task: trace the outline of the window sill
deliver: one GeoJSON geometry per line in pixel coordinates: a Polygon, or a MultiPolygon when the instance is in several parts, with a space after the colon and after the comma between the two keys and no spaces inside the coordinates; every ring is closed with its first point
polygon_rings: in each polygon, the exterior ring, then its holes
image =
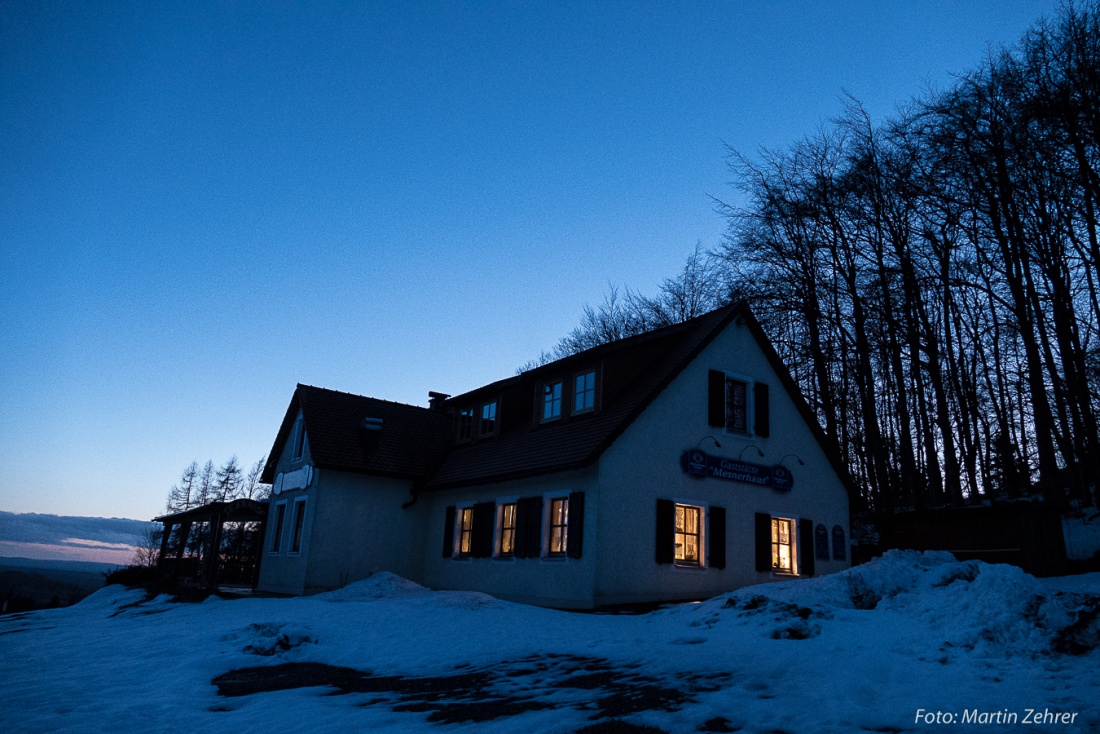
{"type": "Polygon", "coordinates": [[[568,562],[568,556],[564,554],[560,555],[546,556],[540,556],[540,561],[545,563],[558,564],[563,564],[568,562]]]}
{"type": "Polygon", "coordinates": [[[494,556],[491,560],[495,563],[508,564],[514,564],[516,559],[514,555],[502,555],[498,556],[494,556]]]}
{"type": "Polygon", "coordinates": [[[700,563],[673,562],[673,567],[677,569],[688,571],[706,571],[707,567],[700,563]]]}

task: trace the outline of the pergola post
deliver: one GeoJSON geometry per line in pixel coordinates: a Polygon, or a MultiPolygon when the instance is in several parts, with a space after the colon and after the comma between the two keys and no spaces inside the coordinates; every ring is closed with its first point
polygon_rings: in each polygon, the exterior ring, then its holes
{"type": "Polygon", "coordinates": [[[175,525],[170,521],[165,521],[157,561],[158,568],[162,565],[167,557],[170,537],[172,529],[175,525]]]}

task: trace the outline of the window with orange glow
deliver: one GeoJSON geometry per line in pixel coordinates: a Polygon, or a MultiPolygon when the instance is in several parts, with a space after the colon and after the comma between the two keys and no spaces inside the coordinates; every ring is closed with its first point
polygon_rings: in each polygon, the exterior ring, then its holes
{"type": "Polygon", "coordinates": [[[558,497],[550,500],[549,532],[549,539],[548,556],[562,556],[566,555],[568,540],[567,536],[568,526],[568,497],[558,497]]]}
{"type": "Polygon", "coordinates": [[[793,574],[797,572],[795,561],[794,521],[790,519],[772,517],[771,524],[772,568],[776,572],[793,574]]]}
{"type": "Polygon", "coordinates": [[[459,527],[458,542],[458,556],[469,556],[472,552],[473,519],[474,513],[473,507],[464,507],[458,509],[458,523],[459,527]]]}

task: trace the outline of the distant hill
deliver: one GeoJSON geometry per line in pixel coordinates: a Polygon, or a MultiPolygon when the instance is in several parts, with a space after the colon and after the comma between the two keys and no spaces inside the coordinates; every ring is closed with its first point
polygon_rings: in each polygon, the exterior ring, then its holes
{"type": "Polygon", "coordinates": [[[105,580],[104,573],[115,567],[109,564],[69,561],[58,561],[18,558],[0,558],[0,613],[11,613],[36,609],[68,606],[75,603],[104,586],[105,580]]]}
{"type": "Polygon", "coordinates": [[[117,568],[116,564],[80,561],[33,559],[21,557],[0,557],[0,566],[41,569],[76,571],[80,571],[100,573],[110,571],[117,568]]]}

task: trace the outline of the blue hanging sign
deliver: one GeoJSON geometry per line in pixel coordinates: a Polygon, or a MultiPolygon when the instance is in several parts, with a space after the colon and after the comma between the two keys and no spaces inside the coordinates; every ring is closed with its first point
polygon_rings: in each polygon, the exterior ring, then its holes
{"type": "Polygon", "coordinates": [[[781,465],[768,466],[709,455],[699,449],[690,449],[681,454],[681,466],[684,472],[694,478],[713,478],[759,486],[765,486],[777,491],[784,492],[788,491],[793,487],[794,479],[791,471],[781,465]]]}

